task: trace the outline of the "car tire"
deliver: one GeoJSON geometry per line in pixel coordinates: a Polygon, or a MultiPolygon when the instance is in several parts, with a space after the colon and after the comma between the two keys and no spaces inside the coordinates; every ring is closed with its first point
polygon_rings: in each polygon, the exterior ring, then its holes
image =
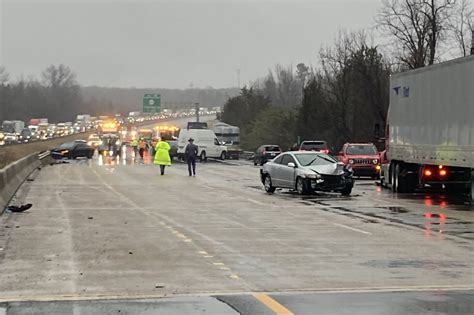
{"type": "Polygon", "coordinates": [[[204,151],[202,151],[200,157],[200,162],[206,162],[207,160],[206,152],[204,151]]]}
{"type": "Polygon", "coordinates": [[[222,151],[220,157],[221,160],[225,160],[227,157],[227,155],[225,151],[222,151]]]}
{"type": "Polygon", "coordinates": [[[253,161],[255,167],[256,166],[258,165],[257,159],[254,159],[254,163],[253,161]]]}
{"type": "Polygon", "coordinates": [[[299,195],[307,195],[309,192],[308,186],[308,182],[306,179],[299,177],[298,177],[296,181],[296,190],[299,195]]]}
{"type": "Polygon", "coordinates": [[[92,151],[87,154],[87,159],[92,159],[94,152],[95,151],[92,151]]]}
{"type": "Polygon", "coordinates": [[[272,181],[270,175],[266,175],[264,178],[264,188],[267,193],[275,193],[273,192],[277,189],[272,185],[272,181]]]}
{"type": "Polygon", "coordinates": [[[341,195],[345,196],[349,196],[352,192],[353,186],[346,186],[345,188],[340,191],[341,195]]]}

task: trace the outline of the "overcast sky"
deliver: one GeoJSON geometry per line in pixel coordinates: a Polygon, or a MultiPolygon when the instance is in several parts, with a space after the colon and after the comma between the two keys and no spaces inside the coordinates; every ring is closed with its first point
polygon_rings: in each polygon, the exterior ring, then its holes
{"type": "Polygon", "coordinates": [[[49,65],[62,63],[71,67],[77,74],[79,82],[83,85],[134,87],[185,88],[192,84],[196,87],[229,87],[237,85],[237,69],[240,69],[241,85],[265,75],[275,64],[294,65],[300,62],[314,65],[317,61],[317,53],[322,45],[330,44],[339,29],[356,30],[373,26],[373,18],[380,5],[380,0],[289,0],[285,1],[253,0],[244,1],[228,0],[210,1],[206,0],[168,1],[136,0],[132,1],[94,0],[0,0],[1,28],[0,64],[5,66],[13,79],[31,74],[36,76],[49,65]]]}

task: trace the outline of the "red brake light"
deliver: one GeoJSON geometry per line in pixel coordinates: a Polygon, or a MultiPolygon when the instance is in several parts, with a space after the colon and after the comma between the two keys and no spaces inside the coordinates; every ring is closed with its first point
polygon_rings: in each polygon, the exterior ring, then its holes
{"type": "Polygon", "coordinates": [[[446,176],[447,175],[447,171],[443,169],[442,168],[439,172],[439,175],[442,176],[446,176]]]}
{"type": "Polygon", "coordinates": [[[430,177],[432,174],[431,170],[427,169],[424,171],[424,175],[428,177],[430,177]]]}

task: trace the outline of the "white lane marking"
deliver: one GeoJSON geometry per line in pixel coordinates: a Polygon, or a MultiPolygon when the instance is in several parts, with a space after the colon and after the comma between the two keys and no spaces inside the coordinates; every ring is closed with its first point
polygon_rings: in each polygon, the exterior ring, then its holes
{"type": "Polygon", "coordinates": [[[355,228],[348,226],[343,224],[333,223],[336,227],[337,226],[351,230],[365,234],[372,235],[372,233],[370,232],[355,228]]]}
{"type": "Polygon", "coordinates": [[[253,199],[249,198],[247,198],[247,202],[248,201],[255,204],[263,206],[265,206],[268,204],[263,203],[253,199]]]}

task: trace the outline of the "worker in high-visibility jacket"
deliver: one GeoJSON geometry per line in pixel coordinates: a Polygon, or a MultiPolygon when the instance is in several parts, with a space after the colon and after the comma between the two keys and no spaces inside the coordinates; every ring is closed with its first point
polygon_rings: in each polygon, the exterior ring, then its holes
{"type": "Polygon", "coordinates": [[[134,154],[134,158],[136,158],[138,153],[138,145],[139,143],[137,138],[133,138],[130,144],[131,144],[131,145],[133,149],[134,154]]]}
{"type": "Polygon", "coordinates": [[[165,141],[161,139],[160,138],[157,144],[156,143],[155,151],[156,151],[154,160],[154,164],[159,165],[160,165],[160,169],[161,175],[164,175],[165,167],[171,165],[171,160],[169,152],[171,148],[169,144],[165,141]]]}

